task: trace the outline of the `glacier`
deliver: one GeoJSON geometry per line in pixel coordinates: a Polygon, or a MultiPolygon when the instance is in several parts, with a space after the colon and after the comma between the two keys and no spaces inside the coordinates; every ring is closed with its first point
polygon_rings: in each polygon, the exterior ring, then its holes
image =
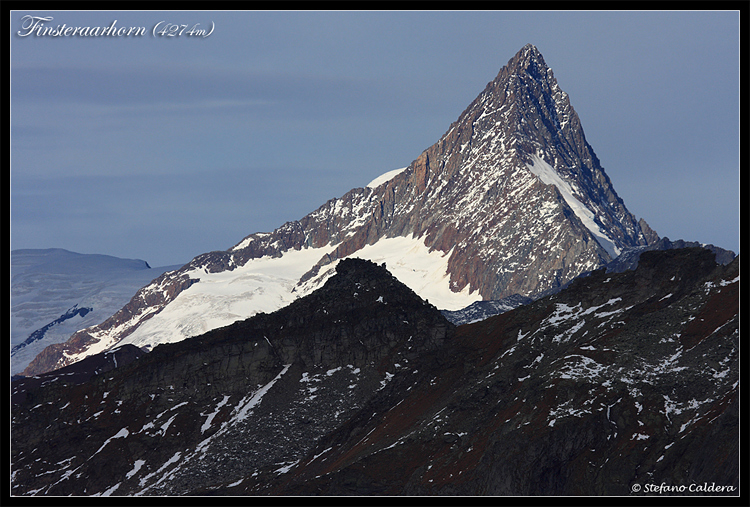
{"type": "MultiPolygon", "coordinates": [[[[242,266],[232,270],[210,273],[201,268],[188,272],[189,278],[201,280],[183,291],[160,312],[147,319],[129,335],[120,340],[117,336],[118,329],[99,337],[99,341],[80,354],[65,354],[72,363],[90,355],[105,351],[116,345],[129,344],[148,350],[161,343],[172,343],[251,317],[260,312],[271,313],[320,287],[333,274],[340,258],[327,266],[316,276],[302,284],[298,283],[302,275],[324,255],[334,250],[337,245],[328,245],[320,248],[305,248],[287,251],[280,257],[267,256],[250,260],[242,266]]],[[[372,245],[367,245],[350,256],[385,264],[398,279],[439,309],[458,310],[482,299],[477,290],[470,292],[468,285],[460,292],[451,291],[447,265],[451,254],[429,249],[421,238],[411,236],[385,238],[372,245]]]]}

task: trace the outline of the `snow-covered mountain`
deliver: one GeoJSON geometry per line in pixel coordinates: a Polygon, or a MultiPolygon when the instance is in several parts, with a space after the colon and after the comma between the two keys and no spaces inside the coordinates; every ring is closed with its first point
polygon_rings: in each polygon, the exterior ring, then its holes
{"type": "Polygon", "coordinates": [[[605,264],[625,250],[657,242],[658,235],[626,209],[585,138],[579,118],[538,50],[529,44],[520,50],[457,119],[437,143],[425,150],[406,168],[392,171],[327,203],[298,221],[289,222],[270,233],[253,233],[228,250],[204,253],[176,271],[166,273],[138,292],[125,307],[101,324],[75,333],[66,344],[53,345],[41,352],[24,373],[28,375],[52,370],[126,342],[148,349],[160,343],[178,341],[259,313],[276,310],[320,286],[334,271],[337,261],[353,256],[384,263],[399,280],[440,309],[456,310],[481,300],[498,300],[515,294],[532,298],[560,287],[577,276],[605,264]]]}
{"type": "Polygon", "coordinates": [[[180,265],[152,268],[144,260],[124,259],[105,255],[76,253],[61,249],[20,249],[11,251],[11,374],[20,373],[39,352],[49,345],[66,341],[75,331],[101,323],[126,304],[138,290],[169,269],[178,269],[180,265]]]}

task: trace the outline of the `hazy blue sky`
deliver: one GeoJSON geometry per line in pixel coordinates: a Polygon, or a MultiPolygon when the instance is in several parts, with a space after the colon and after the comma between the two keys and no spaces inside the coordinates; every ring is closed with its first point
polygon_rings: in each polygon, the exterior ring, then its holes
{"type": "Polygon", "coordinates": [[[147,260],[152,266],[184,263],[202,252],[228,249],[249,233],[273,230],[389,170],[406,166],[439,137],[523,45],[530,42],[540,50],[582,121],[586,136],[629,210],[652,226],[661,236],[710,243],[739,252],[739,13],[731,11],[663,12],[420,12],[90,12],[16,11],[11,13],[11,248],[58,248],[147,260]],[[46,27],[145,27],[149,34],[139,37],[79,37],[19,36],[26,14],[54,17],[46,27]],[[162,21],[214,30],[207,38],[153,36],[152,29],[162,21]]]}

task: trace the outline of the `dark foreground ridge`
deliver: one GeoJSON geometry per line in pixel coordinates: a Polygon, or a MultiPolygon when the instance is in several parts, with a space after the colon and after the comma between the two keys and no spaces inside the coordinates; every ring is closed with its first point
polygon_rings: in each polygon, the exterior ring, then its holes
{"type": "Polygon", "coordinates": [[[260,315],[179,343],[158,346],[153,352],[75,386],[51,379],[26,391],[24,399],[13,406],[12,493],[56,495],[210,495],[643,495],[646,485],[684,486],[682,494],[739,494],[738,357],[738,257],[728,265],[717,264],[713,252],[700,248],[642,252],[637,270],[611,274],[602,269],[575,281],[566,290],[480,322],[456,327],[377,264],[356,259],[343,260],[323,288],[272,314],[260,315]]]}

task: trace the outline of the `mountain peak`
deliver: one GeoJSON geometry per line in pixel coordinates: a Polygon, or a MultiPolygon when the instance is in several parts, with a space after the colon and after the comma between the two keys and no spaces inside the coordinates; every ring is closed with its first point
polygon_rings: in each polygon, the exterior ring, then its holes
{"type": "Polygon", "coordinates": [[[546,64],[542,55],[534,45],[529,43],[524,46],[508,63],[515,61],[524,64],[525,67],[532,63],[546,67],[546,64]]]}
{"type": "Polygon", "coordinates": [[[495,81],[504,81],[510,78],[510,76],[527,75],[531,77],[536,81],[544,81],[549,80],[556,85],[552,72],[546,63],[540,51],[532,44],[527,44],[517,52],[500,71],[495,81]]]}
{"type": "Polygon", "coordinates": [[[536,46],[530,43],[525,44],[517,54],[518,55],[522,55],[526,56],[530,55],[534,57],[541,57],[541,54],[536,47],[536,46]]]}
{"type": "MultiPolygon", "coordinates": [[[[273,311],[318,288],[333,276],[336,263],[353,256],[388,264],[394,276],[422,298],[445,310],[459,310],[479,300],[499,300],[516,294],[533,298],[557,289],[583,273],[605,265],[625,249],[648,245],[659,238],[653,231],[646,231],[626,208],[584,136],[580,120],[538,49],[528,43],[510,60],[437,142],[418,155],[407,168],[364,188],[355,188],[296,221],[288,222],[271,233],[253,233],[227,251],[204,254],[139,291],[127,306],[102,325],[77,332],[64,347],[36,358],[26,373],[57,368],[83,357],[95,344],[99,351],[121,342],[143,347],[179,340],[260,312],[273,311]]],[[[365,272],[375,267],[356,263],[341,266],[342,271],[365,272]]],[[[373,298],[386,297],[386,292],[376,291],[373,298]]]]}

